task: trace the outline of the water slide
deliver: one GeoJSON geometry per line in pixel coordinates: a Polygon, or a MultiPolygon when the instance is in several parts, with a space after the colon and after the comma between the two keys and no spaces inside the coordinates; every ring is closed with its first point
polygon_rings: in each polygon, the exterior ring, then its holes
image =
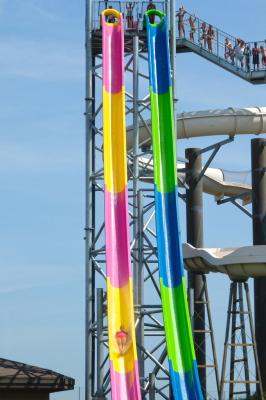
{"type": "MultiPolygon", "coordinates": [[[[266,132],[266,107],[235,108],[230,107],[226,109],[219,109],[189,112],[185,112],[177,114],[176,125],[176,135],[177,139],[187,139],[195,137],[225,135],[231,135],[254,134],[258,135],[266,132]]],[[[140,125],[139,132],[139,138],[140,146],[149,146],[151,142],[150,125],[150,120],[146,120],[145,123],[140,125]]],[[[130,150],[133,148],[133,127],[129,126],[127,129],[127,149],[130,150]]]]}
{"type": "MultiPolygon", "coordinates": [[[[226,109],[218,109],[183,113],[177,114],[176,125],[176,135],[177,139],[188,139],[196,137],[208,136],[225,135],[236,136],[234,135],[253,134],[259,135],[266,132],[266,107],[236,108],[230,107],[226,109]]],[[[232,172],[229,180],[223,170],[216,168],[208,168],[203,177],[203,191],[214,196],[217,201],[225,196],[237,196],[245,192],[251,193],[251,186],[243,181],[238,179],[237,173],[232,181],[232,172]]],[[[139,126],[139,142],[141,147],[146,147],[151,145],[151,121],[147,120],[139,126]]],[[[142,180],[149,180],[153,174],[153,161],[144,157],[139,158],[140,166],[147,174],[142,180]]],[[[132,125],[127,128],[127,150],[130,152],[133,148],[133,137],[134,133],[132,125]]],[[[250,194],[243,199],[244,204],[250,203],[251,199],[250,194]]],[[[185,166],[180,164],[176,168],[182,168],[185,166]]],[[[184,174],[180,173],[181,177],[184,181],[184,174]]]]}
{"type": "MultiPolygon", "coordinates": [[[[213,168],[209,167],[206,170],[202,178],[203,182],[203,190],[204,192],[214,196],[215,201],[221,200],[226,196],[230,197],[237,196],[241,197],[243,205],[248,205],[251,201],[251,194],[252,190],[251,185],[248,181],[249,175],[249,171],[241,172],[225,171],[219,168],[213,168]]],[[[153,160],[146,157],[139,157],[140,177],[141,180],[148,183],[153,183],[153,160]]],[[[185,163],[177,163],[177,169],[178,177],[181,182],[185,182],[186,178],[185,167],[185,163]]]]}
{"type": "Polygon", "coordinates": [[[170,64],[168,42],[168,36],[167,17],[157,10],[150,10],[146,14],[150,85],[150,92],[152,116],[152,142],[154,166],[155,203],[157,242],[161,297],[164,320],[169,366],[173,393],[175,399],[199,400],[203,398],[200,385],[188,309],[179,223],[178,210],[176,155],[172,95],[172,86],[170,74],[170,64]],[[149,19],[151,15],[160,19],[158,24],[150,23],[149,19]]]}
{"type": "Polygon", "coordinates": [[[219,272],[228,275],[233,280],[244,281],[251,277],[254,278],[266,277],[266,245],[245,246],[240,248],[196,248],[187,243],[183,243],[183,254],[186,267],[192,272],[201,273],[219,272]]]}
{"type": "Polygon", "coordinates": [[[136,346],[131,263],[130,256],[130,239],[129,235],[126,148],[125,107],[124,67],[124,42],[123,17],[118,11],[108,9],[102,13],[103,63],[103,120],[104,142],[104,176],[105,210],[106,258],[107,281],[108,319],[109,351],[112,400],[141,400],[136,346]]]}
{"type": "MultiPolygon", "coordinates": [[[[140,393],[134,325],[132,278],[130,260],[127,203],[127,192],[126,149],[131,150],[133,129],[129,127],[127,131],[127,144],[125,137],[123,60],[123,23],[121,14],[111,9],[103,13],[103,66],[104,141],[105,177],[105,206],[107,257],[108,323],[110,354],[110,364],[112,385],[112,399],[141,399],[140,393]],[[109,23],[104,20],[111,14],[116,16],[116,23],[109,23]]],[[[181,250],[179,244],[177,251],[170,239],[174,229],[169,224],[169,210],[177,209],[176,199],[173,206],[173,192],[176,192],[176,176],[170,177],[167,169],[169,164],[157,146],[157,159],[154,153],[154,159],[160,163],[155,165],[155,180],[157,188],[156,197],[161,203],[157,206],[160,210],[156,218],[168,222],[165,227],[165,233],[171,235],[164,240],[160,234],[158,248],[164,258],[161,270],[165,266],[170,267],[166,274],[160,274],[163,300],[168,306],[164,317],[172,328],[177,324],[180,327],[175,330],[168,329],[169,356],[172,379],[176,398],[193,399],[202,399],[197,376],[197,371],[187,309],[181,250]],[[180,261],[179,275],[175,275],[175,260],[171,258],[174,249],[180,261]],[[172,180],[173,187],[172,194],[164,190],[172,180]],[[188,337],[187,344],[182,343],[182,347],[176,347],[176,343],[182,342],[184,336],[188,337]],[[183,311],[176,314],[175,306],[177,301],[183,311]],[[167,256],[162,252],[167,248],[167,256]],[[183,334],[187,329],[188,335],[183,334]],[[183,318],[181,325],[179,318],[183,318]],[[182,362],[172,361],[178,359],[182,362]]],[[[187,138],[211,135],[257,134],[266,132],[266,107],[204,111],[179,114],[176,121],[178,138],[187,138]]],[[[229,193],[233,195],[250,188],[235,182],[226,182],[221,170],[207,168],[204,179],[209,181],[205,191],[218,196],[229,193]]],[[[150,120],[140,127],[140,146],[148,145],[152,142],[149,130],[150,120]]],[[[165,98],[165,93],[159,93],[155,91],[150,94],[155,99],[165,98]]],[[[149,24],[155,39],[157,27],[149,24]]],[[[162,109],[166,102],[157,101],[157,105],[162,109]]],[[[173,118],[167,112],[163,112],[166,118],[173,118]]],[[[158,127],[166,122],[160,119],[158,127]]],[[[169,129],[173,131],[172,121],[169,129]]],[[[167,145],[162,141],[159,146],[167,145]]],[[[162,140],[159,133],[156,138],[162,140]]],[[[173,174],[175,169],[171,166],[173,174]]],[[[150,72],[152,67],[150,62],[150,72]]]]}

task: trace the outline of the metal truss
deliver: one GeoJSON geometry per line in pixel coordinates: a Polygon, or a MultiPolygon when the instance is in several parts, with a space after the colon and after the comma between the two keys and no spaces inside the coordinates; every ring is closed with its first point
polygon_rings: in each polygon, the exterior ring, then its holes
{"type": "Polygon", "coordinates": [[[257,399],[264,399],[261,379],[255,335],[249,291],[248,283],[245,281],[233,281],[230,286],[230,290],[227,317],[222,368],[220,391],[220,399],[234,399],[243,396],[247,399],[253,397],[251,393],[257,391],[257,399]],[[228,369],[227,365],[227,356],[230,352],[230,364],[228,369]],[[229,388],[228,392],[225,396],[225,388],[229,388]],[[255,374],[253,364],[255,364],[255,374]]]}

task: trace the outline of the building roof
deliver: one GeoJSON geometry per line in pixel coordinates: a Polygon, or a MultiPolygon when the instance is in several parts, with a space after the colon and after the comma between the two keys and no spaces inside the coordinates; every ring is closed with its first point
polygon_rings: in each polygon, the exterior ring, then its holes
{"type": "Polygon", "coordinates": [[[14,389],[37,390],[46,390],[50,392],[69,390],[74,389],[75,380],[71,378],[50,370],[18,362],[0,358],[0,390],[14,389]]]}

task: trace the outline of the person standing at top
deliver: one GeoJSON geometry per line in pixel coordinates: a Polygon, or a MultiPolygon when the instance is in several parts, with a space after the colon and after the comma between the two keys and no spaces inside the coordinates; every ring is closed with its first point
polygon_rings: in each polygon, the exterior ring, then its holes
{"type": "Polygon", "coordinates": [[[177,17],[178,15],[178,28],[179,38],[182,38],[183,35],[185,37],[184,19],[184,17],[187,12],[185,10],[183,4],[179,9],[179,10],[176,14],[177,17]]]}
{"type": "Polygon", "coordinates": [[[191,15],[190,15],[189,19],[190,29],[190,41],[193,41],[194,43],[194,34],[196,31],[196,27],[195,23],[196,21],[196,17],[191,15]]]}
{"type": "Polygon", "coordinates": [[[244,65],[244,60],[243,62],[244,57],[245,43],[242,39],[238,38],[237,40],[236,38],[236,44],[234,49],[234,53],[236,62],[236,66],[239,67],[239,62],[242,69],[244,65]]]}
{"type": "Polygon", "coordinates": [[[130,29],[134,28],[133,14],[133,10],[135,5],[135,3],[133,4],[132,2],[128,2],[127,4],[126,2],[126,7],[127,13],[126,17],[127,23],[127,28],[130,29]]]}
{"type": "MultiPolygon", "coordinates": [[[[149,2],[147,6],[147,11],[151,10],[156,9],[156,7],[152,0],[149,0],[149,2]]],[[[150,15],[149,18],[149,22],[152,24],[154,24],[155,20],[155,15],[150,15]]]]}
{"type": "Polygon", "coordinates": [[[245,44],[244,40],[240,39],[239,46],[239,59],[242,70],[244,67],[244,56],[246,44],[245,44]]]}
{"type": "Polygon", "coordinates": [[[260,51],[262,58],[262,66],[265,67],[266,65],[266,51],[264,47],[262,46],[260,46],[260,51]]]}
{"type": "Polygon", "coordinates": [[[259,59],[260,49],[258,47],[256,41],[254,44],[254,48],[252,50],[253,65],[254,71],[259,69],[259,59]]]}
{"type": "Polygon", "coordinates": [[[200,30],[201,28],[201,39],[203,42],[204,47],[206,50],[207,44],[207,27],[206,22],[202,22],[201,26],[200,30]]]}
{"type": "Polygon", "coordinates": [[[213,25],[209,25],[207,32],[207,41],[208,49],[211,53],[212,51],[212,42],[215,37],[215,32],[212,26],[213,25]]]}
{"type": "Polygon", "coordinates": [[[248,72],[250,72],[250,57],[251,53],[250,48],[249,46],[246,46],[244,52],[245,64],[247,73],[248,72]]]}
{"type": "MultiPolygon", "coordinates": [[[[113,14],[109,14],[107,17],[107,22],[110,23],[115,23],[116,21],[115,15],[113,14]]],[[[107,8],[112,9],[113,9],[112,5],[111,5],[107,8]]]]}
{"type": "Polygon", "coordinates": [[[224,56],[225,60],[231,59],[229,60],[233,61],[233,49],[232,42],[228,39],[230,38],[226,38],[225,41],[225,51],[224,56]]]}

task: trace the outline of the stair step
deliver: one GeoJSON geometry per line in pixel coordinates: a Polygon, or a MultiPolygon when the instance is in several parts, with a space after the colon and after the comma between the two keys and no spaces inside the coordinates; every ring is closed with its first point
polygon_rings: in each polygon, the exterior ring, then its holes
{"type": "Polygon", "coordinates": [[[242,347],[255,347],[255,344],[251,343],[229,343],[229,342],[224,345],[228,346],[237,347],[237,346],[242,347]]]}
{"type": "Polygon", "coordinates": [[[241,380],[225,380],[224,383],[237,384],[256,384],[261,382],[257,380],[255,381],[247,380],[249,381],[241,380]]]}
{"type": "Polygon", "coordinates": [[[201,368],[216,368],[216,365],[214,364],[210,364],[208,365],[199,365],[196,367],[201,368]]]}
{"type": "Polygon", "coordinates": [[[243,362],[247,361],[247,358],[243,358],[241,359],[237,359],[233,360],[233,363],[243,362]]]}

